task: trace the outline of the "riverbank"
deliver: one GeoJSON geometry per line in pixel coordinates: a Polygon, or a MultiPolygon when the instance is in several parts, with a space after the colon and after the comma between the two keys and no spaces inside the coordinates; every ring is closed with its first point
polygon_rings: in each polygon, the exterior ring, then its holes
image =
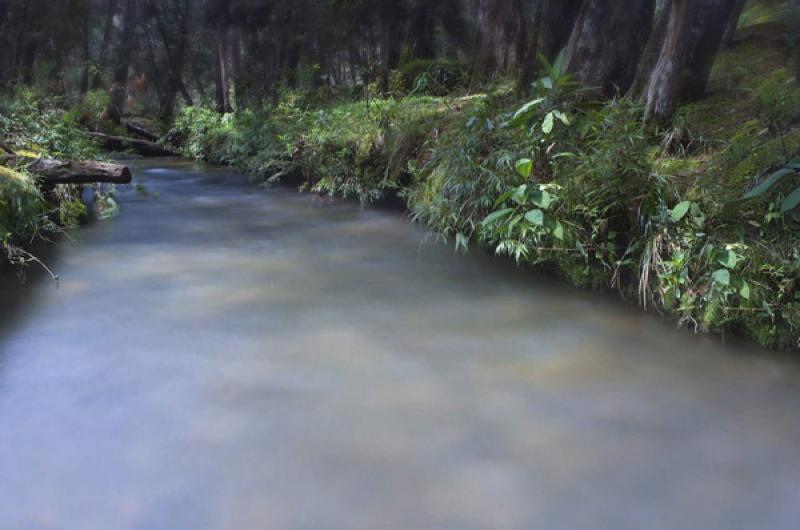
{"type": "Polygon", "coordinates": [[[0,164],[0,266],[12,266],[22,268],[35,263],[48,268],[30,249],[39,241],[50,239],[59,232],[77,227],[90,215],[102,217],[112,215],[116,209],[109,187],[94,187],[93,205],[98,211],[89,213],[81,197],[86,185],[64,184],[53,184],[64,180],[63,173],[45,186],[33,176],[30,162],[42,158],[84,161],[104,159],[96,145],[86,135],[80,119],[81,109],[66,110],[60,98],[49,98],[35,92],[21,91],[11,97],[0,99],[0,138],[3,142],[0,164]]]}
{"type": "Polygon", "coordinates": [[[309,101],[303,95],[287,93],[278,104],[223,116],[198,107],[186,110],[176,124],[187,139],[185,154],[212,162],[235,165],[267,183],[289,182],[304,190],[357,198],[365,202],[401,199],[412,217],[463,251],[473,242],[528,266],[556,274],[581,287],[616,290],[624,297],[701,332],[741,334],[771,348],[800,349],[800,254],[796,208],[790,202],[798,183],[794,158],[800,151],[800,134],[795,127],[800,110],[800,90],[789,66],[789,32],[779,2],[757,2],[747,10],[735,47],[722,53],[713,72],[710,96],[679,111],[669,129],[642,123],[642,109],[632,101],[587,102],[579,88],[553,64],[530,98],[522,100],[502,84],[485,94],[438,97],[414,94],[360,101],[345,100],[309,101]]]}

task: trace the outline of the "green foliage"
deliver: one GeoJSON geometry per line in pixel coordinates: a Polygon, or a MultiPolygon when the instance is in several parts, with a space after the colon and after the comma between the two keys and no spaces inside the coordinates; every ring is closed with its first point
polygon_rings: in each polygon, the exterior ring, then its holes
{"type": "MultiPolygon", "coordinates": [[[[35,259],[22,248],[37,239],[62,228],[75,227],[86,214],[85,206],[81,203],[77,186],[59,186],[45,199],[23,167],[13,169],[0,165],[0,247],[5,258],[17,264],[23,264],[35,259]]],[[[30,156],[48,156],[77,160],[98,158],[97,148],[82,133],[79,122],[80,111],[75,110],[67,112],[61,108],[59,99],[46,98],[32,91],[20,90],[12,98],[0,99],[0,130],[4,131],[4,140],[20,152],[30,156]]]]}
{"type": "MultiPolygon", "coordinates": [[[[559,273],[576,285],[615,289],[697,330],[738,329],[768,346],[797,347],[800,330],[800,257],[796,226],[783,211],[800,199],[794,191],[795,170],[791,166],[778,177],[759,177],[754,188],[765,188],[747,200],[740,201],[752,176],[785,166],[784,151],[794,152],[794,133],[783,115],[757,115],[784,125],[784,142],[775,127],[745,117],[733,139],[723,144],[694,131],[702,109],[683,110],[671,130],[654,136],[644,125],[640,105],[626,98],[600,102],[583,97],[583,90],[562,73],[557,61],[534,86],[530,101],[522,104],[506,92],[456,99],[418,97],[335,103],[314,108],[307,107],[301,94],[284,93],[277,105],[224,117],[198,109],[184,113],[182,125],[189,134],[188,152],[210,160],[235,164],[266,179],[292,178],[305,189],[371,201],[398,194],[406,200],[413,219],[427,225],[435,235],[465,252],[473,242],[524,264],[559,273]],[[663,174],[666,160],[680,162],[681,173],[663,174]],[[698,167],[708,170],[708,175],[695,173],[698,167]]],[[[756,116],[757,96],[752,99],[752,116],[756,116]]]]}
{"type": "Polygon", "coordinates": [[[78,114],[74,112],[65,112],[62,107],[62,101],[57,98],[48,98],[29,90],[19,90],[13,98],[0,99],[0,128],[10,143],[17,146],[31,149],[44,155],[59,158],[82,160],[95,158],[99,155],[97,147],[82,132],[78,114]]]}
{"type": "Polygon", "coordinates": [[[414,59],[403,64],[399,70],[402,81],[402,87],[405,93],[411,93],[419,95],[445,96],[466,88],[470,79],[468,66],[460,62],[441,59],[432,60],[426,59],[414,59]]]}

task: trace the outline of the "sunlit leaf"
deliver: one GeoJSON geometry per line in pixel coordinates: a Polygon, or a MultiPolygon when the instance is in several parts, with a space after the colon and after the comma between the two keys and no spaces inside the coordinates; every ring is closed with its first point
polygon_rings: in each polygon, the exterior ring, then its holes
{"type": "Polygon", "coordinates": [[[519,174],[524,178],[528,178],[532,172],[533,166],[533,160],[526,158],[516,161],[516,169],[519,174]]]}
{"type": "Polygon", "coordinates": [[[545,118],[542,124],[542,130],[545,134],[549,134],[552,132],[554,125],[554,116],[552,112],[549,112],[545,118]]]}

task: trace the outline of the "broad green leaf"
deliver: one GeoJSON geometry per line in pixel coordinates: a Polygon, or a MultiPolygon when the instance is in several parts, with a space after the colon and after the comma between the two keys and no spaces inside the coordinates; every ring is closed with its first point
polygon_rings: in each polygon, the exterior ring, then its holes
{"type": "Polygon", "coordinates": [[[542,130],[545,134],[549,134],[552,132],[554,125],[554,116],[552,112],[549,112],[545,118],[542,125],[542,130]]]}
{"type": "Polygon", "coordinates": [[[490,224],[498,220],[511,214],[515,210],[512,208],[507,208],[494,212],[490,214],[483,220],[483,224],[490,224]]]}
{"type": "Polygon", "coordinates": [[[745,281],[743,281],[739,291],[740,296],[744,299],[746,300],[750,300],[751,292],[749,284],[745,281]]]}
{"type": "Polygon", "coordinates": [[[744,199],[751,199],[759,196],[767,192],[786,176],[795,173],[794,169],[785,167],[773,173],[758,185],[743,196],[744,199]]]}
{"type": "Polygon", "coordinates": [[[533,161],[527,158],[523,158],[516,162],[516,169],[519,174],[524,178],[528,178],[532,172],[533,166],[533,161]]]}
{"type": "Polygon", "coordinates": [[[544,223],[544,215],[542,211],[538,209],[534,209],[525,214],[525,219],[532,224],[539,226],[542,226],[544,223]]]}
{"type": "Polygon", "coordinates": [[[726,269],[719,269],[712,274],[712,280],[717,284],[723,286],[730,286],[730,272],[726,269]]]}
{"type": "Polygon", "coordinates": [[[781,206],[781,213],[786,213],[794,209],[800,205],[800,186],[786,197],[781,206]]]}
{"type": "Polygon", "coordinates": [[[673,222],[678,222],[684,218],[689,211],[691,207],[692,203],[689,201],[683,201],[673,208],[671,215],[673,222]]]}
{"type": "Polygon", "coordinates": [[[561,111],[555,110],[554,109],[553,113],[557,119],[558,118],[565,125],[569,126],[570,122],[567,115],[561,111]]]}
{"type": "Polygon", "coordinates": [[[525,195],[527,191],[527,185],[523,184],[516,189],[512,195],[512,199],[518,204],[522,204],[524,201],[525,195]]]}
{"type": "Polygon", "coordinates": [[[553,230],[553,236],[557,239],[563,241],[564,239],[564,229],[562,224],[558,221],[556,221],[555,226],[553,230]]]}
{"type": "Polygon", "coordinates": [[[534,204],[540,208],[547,210],[552,202],[552,196],[548,192],[541,190],[537,190],[531,194],[531,200],[534,204]]]}
{"type": "Polygon", "coordinates": [[[545,98],[540,98],[524,104],[519,110],[518,109],[508,124],[513,127],[517,127],[525,124],[533,115],[535,111],[535,107],[542,103],[545,98]]]}
{"type": "Polygon", "coordinates": [[[510,190],[506,192],[505,192],[498,197],[494,203],[494,208],[496,208],[507,201],[508,200],[513,196],[516,190],[510,190]]]}
{"type": "Polygon", "coordinates": [[[738,256],[734,251],[730,250],[723,250],[719,252],[717,258],[717,262],[723,266],[729,269],[735,269],[738,262],[738,256]]]}

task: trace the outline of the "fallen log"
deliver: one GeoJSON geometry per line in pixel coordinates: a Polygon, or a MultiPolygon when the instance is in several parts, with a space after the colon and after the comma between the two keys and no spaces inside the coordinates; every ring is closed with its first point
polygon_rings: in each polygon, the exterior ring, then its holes
{"type": "Polygon", "coordinates": [[[148,141],[154,142],[158,142],[160,138],[157,134],[148,129],[141,125],[135,122],[128,121],[125,124],[126,129],[134,135],[142,138],[148,141]]]}
{"type": "Polygon", "coordinates": [[[125,151],[130,149],[144,156],[153,157],[176,156],[176,153],[165,147],[154,142],[132,138],[108,135],[100,133],[93,133],[89,132],[88,136],[93,139],[104,149],[112,151],[125,151]]]}
{"type": "Polygon", "coordinates": [[[27,170],[33,174],[37,181],[45,185],[68,184],[87,184],[98,183],[127,184],[132,181],[132,173],[128,167],[109,163],[90,161],[66,161],[43,158],[35,160],[27,166],[27,170]]]}

